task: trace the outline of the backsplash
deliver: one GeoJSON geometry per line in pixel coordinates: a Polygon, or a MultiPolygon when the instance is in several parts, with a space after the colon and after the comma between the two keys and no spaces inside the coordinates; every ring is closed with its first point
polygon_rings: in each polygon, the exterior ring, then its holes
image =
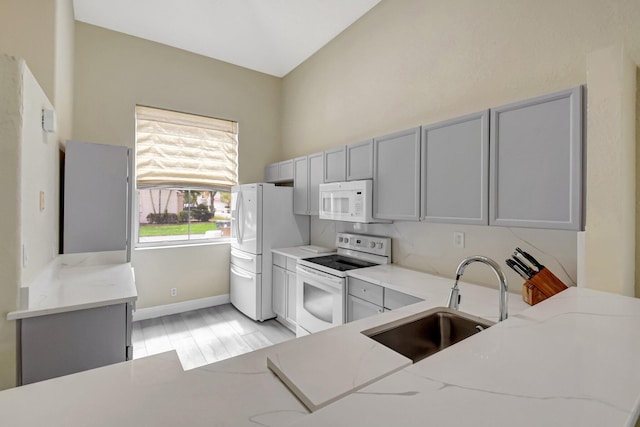
{"type": "MultiPolygon", "coordinates": [[[[415,222],[395,222],[391,224],[362,224],[321,220],[316,217],[311,217],[311,244],[331,247],[335,247],[336,232],[350,232],[392,237],[392,262],[408,268],[445,277],[454,278],[456,268],[462,259],[472,255],[483,255],[493,259],[500,264],[508,280],[512,292],[519,293],[524,280],[504,264],[505,259],[509,258],[516,247],[520,247],[535,257],[568,286],[576,285],[577,278],[577,232],[567,231],[480,226],[415,222]],[[454,246],[454,232],[464,232],[465,248],[459,248],[454,246]]],[[[472,265],[466,269],[462,280],[493,287],[497,286],[497,279],[491,270],[480,264],[472,265]]]]}

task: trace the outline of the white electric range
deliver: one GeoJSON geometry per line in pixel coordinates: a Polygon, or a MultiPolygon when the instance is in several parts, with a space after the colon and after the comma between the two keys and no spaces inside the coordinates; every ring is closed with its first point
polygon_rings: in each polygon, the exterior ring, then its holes
{"type": "Polygon", "coordinates": [[[302,259],[298,262],[296,287],[297,295],[297,326],[296,335],[300,336],[310,334],[345,323],[346,297],[346,277],[348,271],[391,262],[391,238],[350,233],[337,233],[336,240],[337,254],[302,259]]]}

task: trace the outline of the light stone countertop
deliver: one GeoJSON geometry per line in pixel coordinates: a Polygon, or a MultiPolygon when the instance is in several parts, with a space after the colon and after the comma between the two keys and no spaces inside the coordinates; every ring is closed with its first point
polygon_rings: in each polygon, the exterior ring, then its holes
{"type": "Polygon", "coordinates": [[[300,247],[291,247],[287,248],[272,249],[272,253],[277,253],[297,260],[309,258],[329,255],[335,253],[335,249],[332,249],[332,252],[318,253],[313,252],[305,250],[300,247]]]}
{"type": "Polygon", "coordinates": [[[135,302],[137,298],[137,293],[131,263],[119,262],[120,254],[109,253],[96,253],[61,255],[57,256],[44,270],[33,283],[26,287],[21,288],[20,296],[21,302],[21,309],[8,313],[7,320],[15,320],[122,303],[135,302]]]}
{"type": "MultiPolygon", "coordinates": [[[[452,282],[427,284],[430,275],[423,275],[419,288],[426,301],[199,368],[183,372],[173,354],[140,359],[0,392],[0,412],[9,426],[60,426],[93,425],[97,426],[180,425],[203,426],[368,426],[411,425],[584,426],[632,426],[640,406],[640,371],[637,367],[640,350],[640,300],[573,287],[523,312],[517,298],[510,298],[511,315],[509,319],[422,361],[395,372],[311,414],[305,407],[267,367],[267,358],[298,350],[302,366],[340,352],[349,352],[349,337],[364,330],[442,305],[441,295],[447,295],[452,282]],[[342,344],[335,346],[337,334],[342,344]],[[430,287],[436,293],[429,299],[430,287]]],[[[497,313],[497,290],[462,283],[462,310],[477,315],[481,312],[497,313]]],[[[325,389],[342,384],[336,377],[358,375],[336,363],[334,369],[323,374],[325,389]]],[[[394,271],[398,274],[413,275],[417,272],[394,271]]]]}

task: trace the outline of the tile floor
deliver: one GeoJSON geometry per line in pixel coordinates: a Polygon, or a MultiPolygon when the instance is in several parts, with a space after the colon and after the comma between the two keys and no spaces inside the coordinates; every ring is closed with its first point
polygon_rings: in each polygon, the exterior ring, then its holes
{"type": "Polygon", "coordinates": [[[134,359],[172,350],[176,351],[185,370],[191,369],[291,339],[295,338],[295,334],[275,320],[255,322],[238,311],[230,304],[227,304],[193,311],[134,322],[132,331],[133,355],[134,359]]]}

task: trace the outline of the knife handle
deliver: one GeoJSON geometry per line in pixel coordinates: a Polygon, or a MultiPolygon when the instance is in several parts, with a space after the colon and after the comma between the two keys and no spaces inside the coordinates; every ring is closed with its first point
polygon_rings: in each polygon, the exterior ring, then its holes
{"type": "Polygon", "coordinates": [[[541,264],[532,256],[518,247],[517,246],[516,251],[519,253],[526,259],[534,265],[539,271],[543,269],[544,267],[545,266],[541,264]]]}

